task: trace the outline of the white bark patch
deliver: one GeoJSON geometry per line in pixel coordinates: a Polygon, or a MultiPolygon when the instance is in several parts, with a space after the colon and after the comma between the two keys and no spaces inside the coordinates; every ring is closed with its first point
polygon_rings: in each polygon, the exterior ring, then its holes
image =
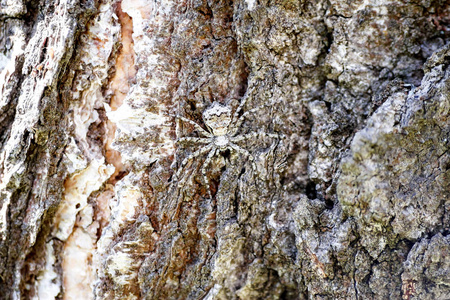
{"type": "Polygon", "coordinates": [[[256,0],[246,0],[248,10],[252,10],[254,9],[256,0]]]}
{"type": "MultiPolygon", "coordinates": [[[[6,53],[6,57],[4,54],[0,54],[0,109],[8,103],[8,93],[6,85],[10,80],[10,78],[13,74],[16,67],[16,59],[23,54],[25,46],[25,35],[23,29],[20,28],[20,24],[13,26],[15,33],[9,37],[13,46],[10,51],[6,53]]],[[[4,240],[5,238],[5,233],[7,229],[7,220],[8,208],[10,201],[11,193],[6,191],[6,187],[12,177],[18,170],[14,168],[7,172],[3,172],[0,177],[0,191],[2,191],[2,200],[0,204],[0,238],[4,240]]],[[[0,153],[0,162],[3,163],[6,159],[7,155],[5,154],[10,151],[5,147],[6,152],[0,153]]],[[[22,164],[17,163],[16,167],[24,170],[22,164]]],[[[15,148],[16,144],[11,146],[15,148]]]]}
{"type": "Polygon", "coordinates": [[[33,298],[33,300],[38,300],[55,299],[60,291],[60,282],[58,274],[54,270],[54,266],[56,259],[54,254],[53,245],[53,241],[51,240],[46,244],[45,248],[46,254],[45,265],[42,271],[38,276],[36,286],[37,294],[33,298]]]}
{"type": "MultiPolygon", "coordinates": [[[[141,242],[139,240],[122,243],[114,244],[113,250],[111,249],[114,239],[121,228],[125,227],[126,223],[134,223],[138,208],[143,198],[142,194],[138,189],[134,188],[132,182],[139,176],[143,175],[131,173],[119,181],[115,187],[116,197],[110,200],[111,213],[109,226],[104,229],[97,244],[97,251],[94,257],[94,263],[98,268],[99,272],[98,277],[101,278],[107,274],[113,279],[116,286],[125,286],[136,280],[137,275],[136,270],[142,262],[133,255],[141,242]],[[106,259],[109,263],[105,266],[103,266],[106,259]]],[[[146,228],[150,232],[154,229],[146,228]]]]}
{"type": "MultiPolygon", "coordinates": [[[[0,87],[4,87],[6,82],[8,82],[8,80],[14,72],[16,65],[16,59],[23,54],[25,47],[25,34],[21,28],[20,29],[20,24],[15,25],[17,26],[13,26],[14,34],[9,37],[11,41],[12,48],[5,53],[0,53],[0,87]]],[[[0,102],[1,107],[2,102],[0,102]]],[[[0,99],[0,101],[4,99],[0,99]]]]}
{"type": "Polygon", "coordinates": [[[69,174],[73,174],[86,168],[88,163],[83,155],[82,151],[79,149],[74,138],[72,137],[67,145],[66,148],[64,155],[66,159],[66,164],[69,174]]]}
{"type": "Polygon", "coordinates": [[[55,229],[54,236],[65,242],[73,230],[78,212],[86,207],[89,195],[94,191],[98,190],[101,186],[110,176],[114,171],[114,167],[104,165],[104,161],[103,159],[99,161],[95,160],[90,163],[87,168],[79,173],[74,175],[66,181],[66,184],[62,202],[55,217],[55,229]]]}
{"type": "MultiPolygon", "coordinates": [[[[98,227],[97,221],[84,228],[82,227],[77,227],[73,232],[67,241],[64,248],[64,253],[62,265],[63,274],[64,300],[93,299],[94,282],[96,277],[92,262],[92,258],[95,250],[95,244],[97,239],[96,234],[98,227]]],[[[92,214],[88,214],[86,221],[92,222],[92,214]]],[[[92,207],[88,206],[87,210],[92,212],[92,207]]]]}
{"type": "Polygon", "coordinates": [[[109,120],[115,123],[118,129],[130,134],[143,134],[154,126],[164,125],[168,122],[169,118],[166,116],[159,114],[150,113],[143,108],[141,109],[135,109],[130,107],[128,103],[124,103],[123,105],[119,107],[116,111],[111,111],[109,105],[105,104],[105,109],[106,109],[109,120]]]}
{"type": "Polygon", "coordinates": [[[101,155],[92,150],[87,140],[87,134],[91,124],[98,121],[99,115],[97,110],[102,108],[104,100],[103,91],[104,80],[108,77],[109,66],[107,62],[112,52],[116,37],[120,33],[120,28],[115,22],[116,16],[109,5],[103,5],[99,8],[100,13],[95,22],[89,28],[87,35],[90,39],[83,46],[80,51],[82,60],[80,68],[83,69],[84,65],[89,66],[88,72],[80,74],[75,82],[73,89],[75,98],[81,101],[73,103],[73,119],[75,130],[75,135],[81,149],[85,151],[84,155],[89,156],[97,154],[97,157],[101,155]]]}
{"type": "MultiPolygon", "coordinates": [[[[74,81],[73,92],[73,98],[77,100],[72,103],[75,136],[71,140],[64,154],[68,171],[72,174],[66,181],[62,201],[55,216],[53,236],[65,242],[62,256],[62,285],[64,292],[64,299],[94,299],[94,284],[96,277],[96,269],[93,263],[93,257],[96,249],[97,233],[100,225],[95,219],[93,207],[87,202],[91,193],[101,188],[105,181],[109,179],[115,170],[114,166],[105,163],[105,159],[102,154],[103,150],[96,144],[91,142],[88,137],[90,125],[96,122],[100,122],[98,110],[103,108],[104,99],[102,90],[110,68],[108,62],[117,39],[120,29],[116,21],[117,17],[109,2],[99,7],[99,14],[89,26],[87,31],[83,36],[83,45],[78,49],[81,62],[74,81]]],[[[52,266],[48,266],[50,271],[52,266]]]]}
{"type": "Polygon", "coordinates": [[[119,230],[124,224],[126,222],[135,221],[134,217],[136,213],[136,208],[139,207],[139,201],[143,196],[141,192],[137,188],[133,187],[132,183],[129,178],[136,176],[135,174],[131,173],[124,178],[116,185],[116,193],[117,201],[110,204],[111,208],[111,215],[110,226],[115,230],[119,230]]]}
{"type": "Polygon", "coordinates": [[[132,255],[120,252],[110,257],[110,263],[108,267],[112,280],[118,285],[125,285],[131,280],[135,278],[137,274],[133,272],[130,272],[131,266],[135,263],[135,259],[130,256],[132,255]],[[119,277],[118,274],[122,274],[119,277]]]}
{"type": "Polygon", "coordinates": [[[211,300],[216,299],[216,297],[220,291],[223,287],[221,285],[217,284],[215,284],[208,293],[205,298],[205,300],[211,300]]]}
{"type": "Polygon", "coordinates": [[[123,100],[123,104],[114,111],[114,106],[111,111],[106,105],[107,117],[117,126],[117,131],[111,148],[120,152],[124,164],[138,164],[144,166],[148,165],[159,158],[174,154],[173,131],[173,118],[170,114],[172,104],[167,94],[171,86],[171,78],[177,78],[177,70],[164,64],[169,64],[165,55],[157,51],[160,42],[158,38],[151,39],[148,34],[149,27],[164,26],[165,19],[170,17],[170,13],[176,2],[172,1],[164,1],[156,5],[151,3],[136,0],[122,3],[122,10],[132,18],[132,25],[133,49],[135,53],[135,64],[137,71],[134,78],[140,83],[131,87],[130,91],[123,100]],[[135,141],[148,140],[145,147],[135,141]],[[153,20],[155,24],[149,25],[149,19],[153,20]],[[148,135],[152,132],[156,137],[148,135]]]}

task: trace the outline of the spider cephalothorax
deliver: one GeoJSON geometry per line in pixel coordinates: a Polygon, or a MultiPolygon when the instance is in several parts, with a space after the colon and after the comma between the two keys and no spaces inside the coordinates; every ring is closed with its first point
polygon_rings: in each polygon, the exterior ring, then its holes
{"type": "Polygon", "coordinates": [[[233,114],[230,108],[217,102],[213,102],[203,113],[202,117],[207,129],[207,131],[193,121],[180,116],[178,118],[193,125],[201,135],[206,137],[183,137],[176,140],[180,144],[202,144],[204,145],[183,160],[180,167],[177,172],[176,177],[179,178],[184,167],[189,161],[206,153],[208,153],[201,170],[210,198],[212,198],[209,185],[209,180],[206,174],[206,169],[214,156],[218,152],[227,150],[237,152],[249,158],[255,170],[254,156],[248,151],[240,147],[236,143],[261,135],[268,136],[274,138],[278,138],[277,134],[258,133],[254,132],[249,134],[238,135],[238,131],[243,122],[244,118],[250,113],[255,111],[256,109],[249,110],[239,117],[239,114],[248,98],[246,98],[239,106],[233,114]]]}

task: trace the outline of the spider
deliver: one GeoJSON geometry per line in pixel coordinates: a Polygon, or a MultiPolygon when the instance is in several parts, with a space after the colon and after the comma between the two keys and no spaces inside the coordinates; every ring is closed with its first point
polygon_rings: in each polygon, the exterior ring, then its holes
{"type": "Polygon", "coordinates": [[[181,137],[176,142],[180,144],[202,144],[204,145],[183,160],[176,174],[176,178],[180,178],[183,168],[192,160],[206,153],[208,153],[206,158],[201,168],[201,172],[208,192],[208,196],[212,199],[209,180],[206,174],[207,168],[213,158],[216,154],[227,150],[236,152],[248,157],[252,164],[252,168],[256,170],[255,160],[252,154],[247,150],[240,147],[235,143],[262,135],[277,139],[280,137],[276,134],[265,133],[259,132],[255,132],[247,134],[238,135],[239,129],[247,115],[268,105],[265,105],[252,109],[244,113],[239,117],[239,114],[245,104],[248,97],[239,105],[233,115],[230,108],[227,106],[215,101],[203,112],[202,117],[206,126],[206,130],[193,121],[181,116],[176,116],[181,120],[194,126],[197,131],[205,137],[181,137]]]}

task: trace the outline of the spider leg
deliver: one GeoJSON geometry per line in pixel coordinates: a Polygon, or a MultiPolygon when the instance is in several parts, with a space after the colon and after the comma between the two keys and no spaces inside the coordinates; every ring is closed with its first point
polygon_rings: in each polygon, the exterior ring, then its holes
{"type": "Polygon", "coordinates": [[[211,200],[212,198],[212,196],[210,188],[209,180],[207,176],[206,175],[206,169],[211,161],[217,150],[217,149],[215,146],[209,153],[203,164],[201,171],[203,176],[208,193],[208,194],[211,200]]]}
{"type": "Polygon", "coordinates": [[[233,124],[234,122],[238,120],[238,116],[240,112],[243,108],[250,97],[250,96],[246,95],[248,96],[244,98],[234,113],[232,119],[231,123],[233,124]]]}
{"type": "Polygon", "coordinates": [[[230,135],[233,136],[237,133],[240,127],[244,121],[245,119],[249,114],[257,112],[257,111],[273,105],[272,103],[267,103],[249,110],[244,113],[236,120],[236,124],[234,125],[234,129],[232,130],[231,131],[230,135]]]}
{"type": "Polygon", "coordinates": [[[211,139],[209,138],[190,137],[189,137],[181,137],[176,140],[176,143],[183,144],[194,143],[203,144],[207,144],[211,143],[211,139]]]}
{"type": "Polygon", "coordinates": [[[176,118],[177,118],[194,126],[199,132],[208,137],[213,137],[213,135],[201,127],[200,125],[193,121],[184,117],[180,116],[176,116],[176,118]]]}
{"type": "Polygon", "coordinates": [[[260,132],[255,132],[251,133],[237,136],[230,138],[231,142],[238,142],[249,139],[255,138],[259,136],[262,137],[266,136],[271,138],[278,139],[281,137],[277,134],[268,133],[260,132]]]}
{"type": "Polygon", "coordinates": [[[231,147],[231,148],[239,153],[248,157],[252,164],[253,169],[256,171],[257,171],[257,169],[254,156],[248,151],[242,148],[235,144],[231,143],[229,143],[229,147],[231,147]]]}
{"type": "Polygon", "coordinates": [[[196,151],[195,152],[184,159],[181,164],[180,167],[177,172],[176,175],[177,181],[179,177],[180,178],[181,173],[183,169],[189,161],[190,161],[204,153],[209,151],[215,146],[213,145],[208,145],[196,151]]]}

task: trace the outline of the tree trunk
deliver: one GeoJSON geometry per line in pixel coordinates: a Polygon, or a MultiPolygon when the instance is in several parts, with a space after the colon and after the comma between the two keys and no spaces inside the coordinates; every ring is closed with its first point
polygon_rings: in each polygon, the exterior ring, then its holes
{"type": "Polygon", "coordinates": [[[450,152],[450,4],[446,0],[390,1],[254,1],[123,1],[36,1],[6,0],[0,4],[0,299],[450,299],[450,152]]]}

